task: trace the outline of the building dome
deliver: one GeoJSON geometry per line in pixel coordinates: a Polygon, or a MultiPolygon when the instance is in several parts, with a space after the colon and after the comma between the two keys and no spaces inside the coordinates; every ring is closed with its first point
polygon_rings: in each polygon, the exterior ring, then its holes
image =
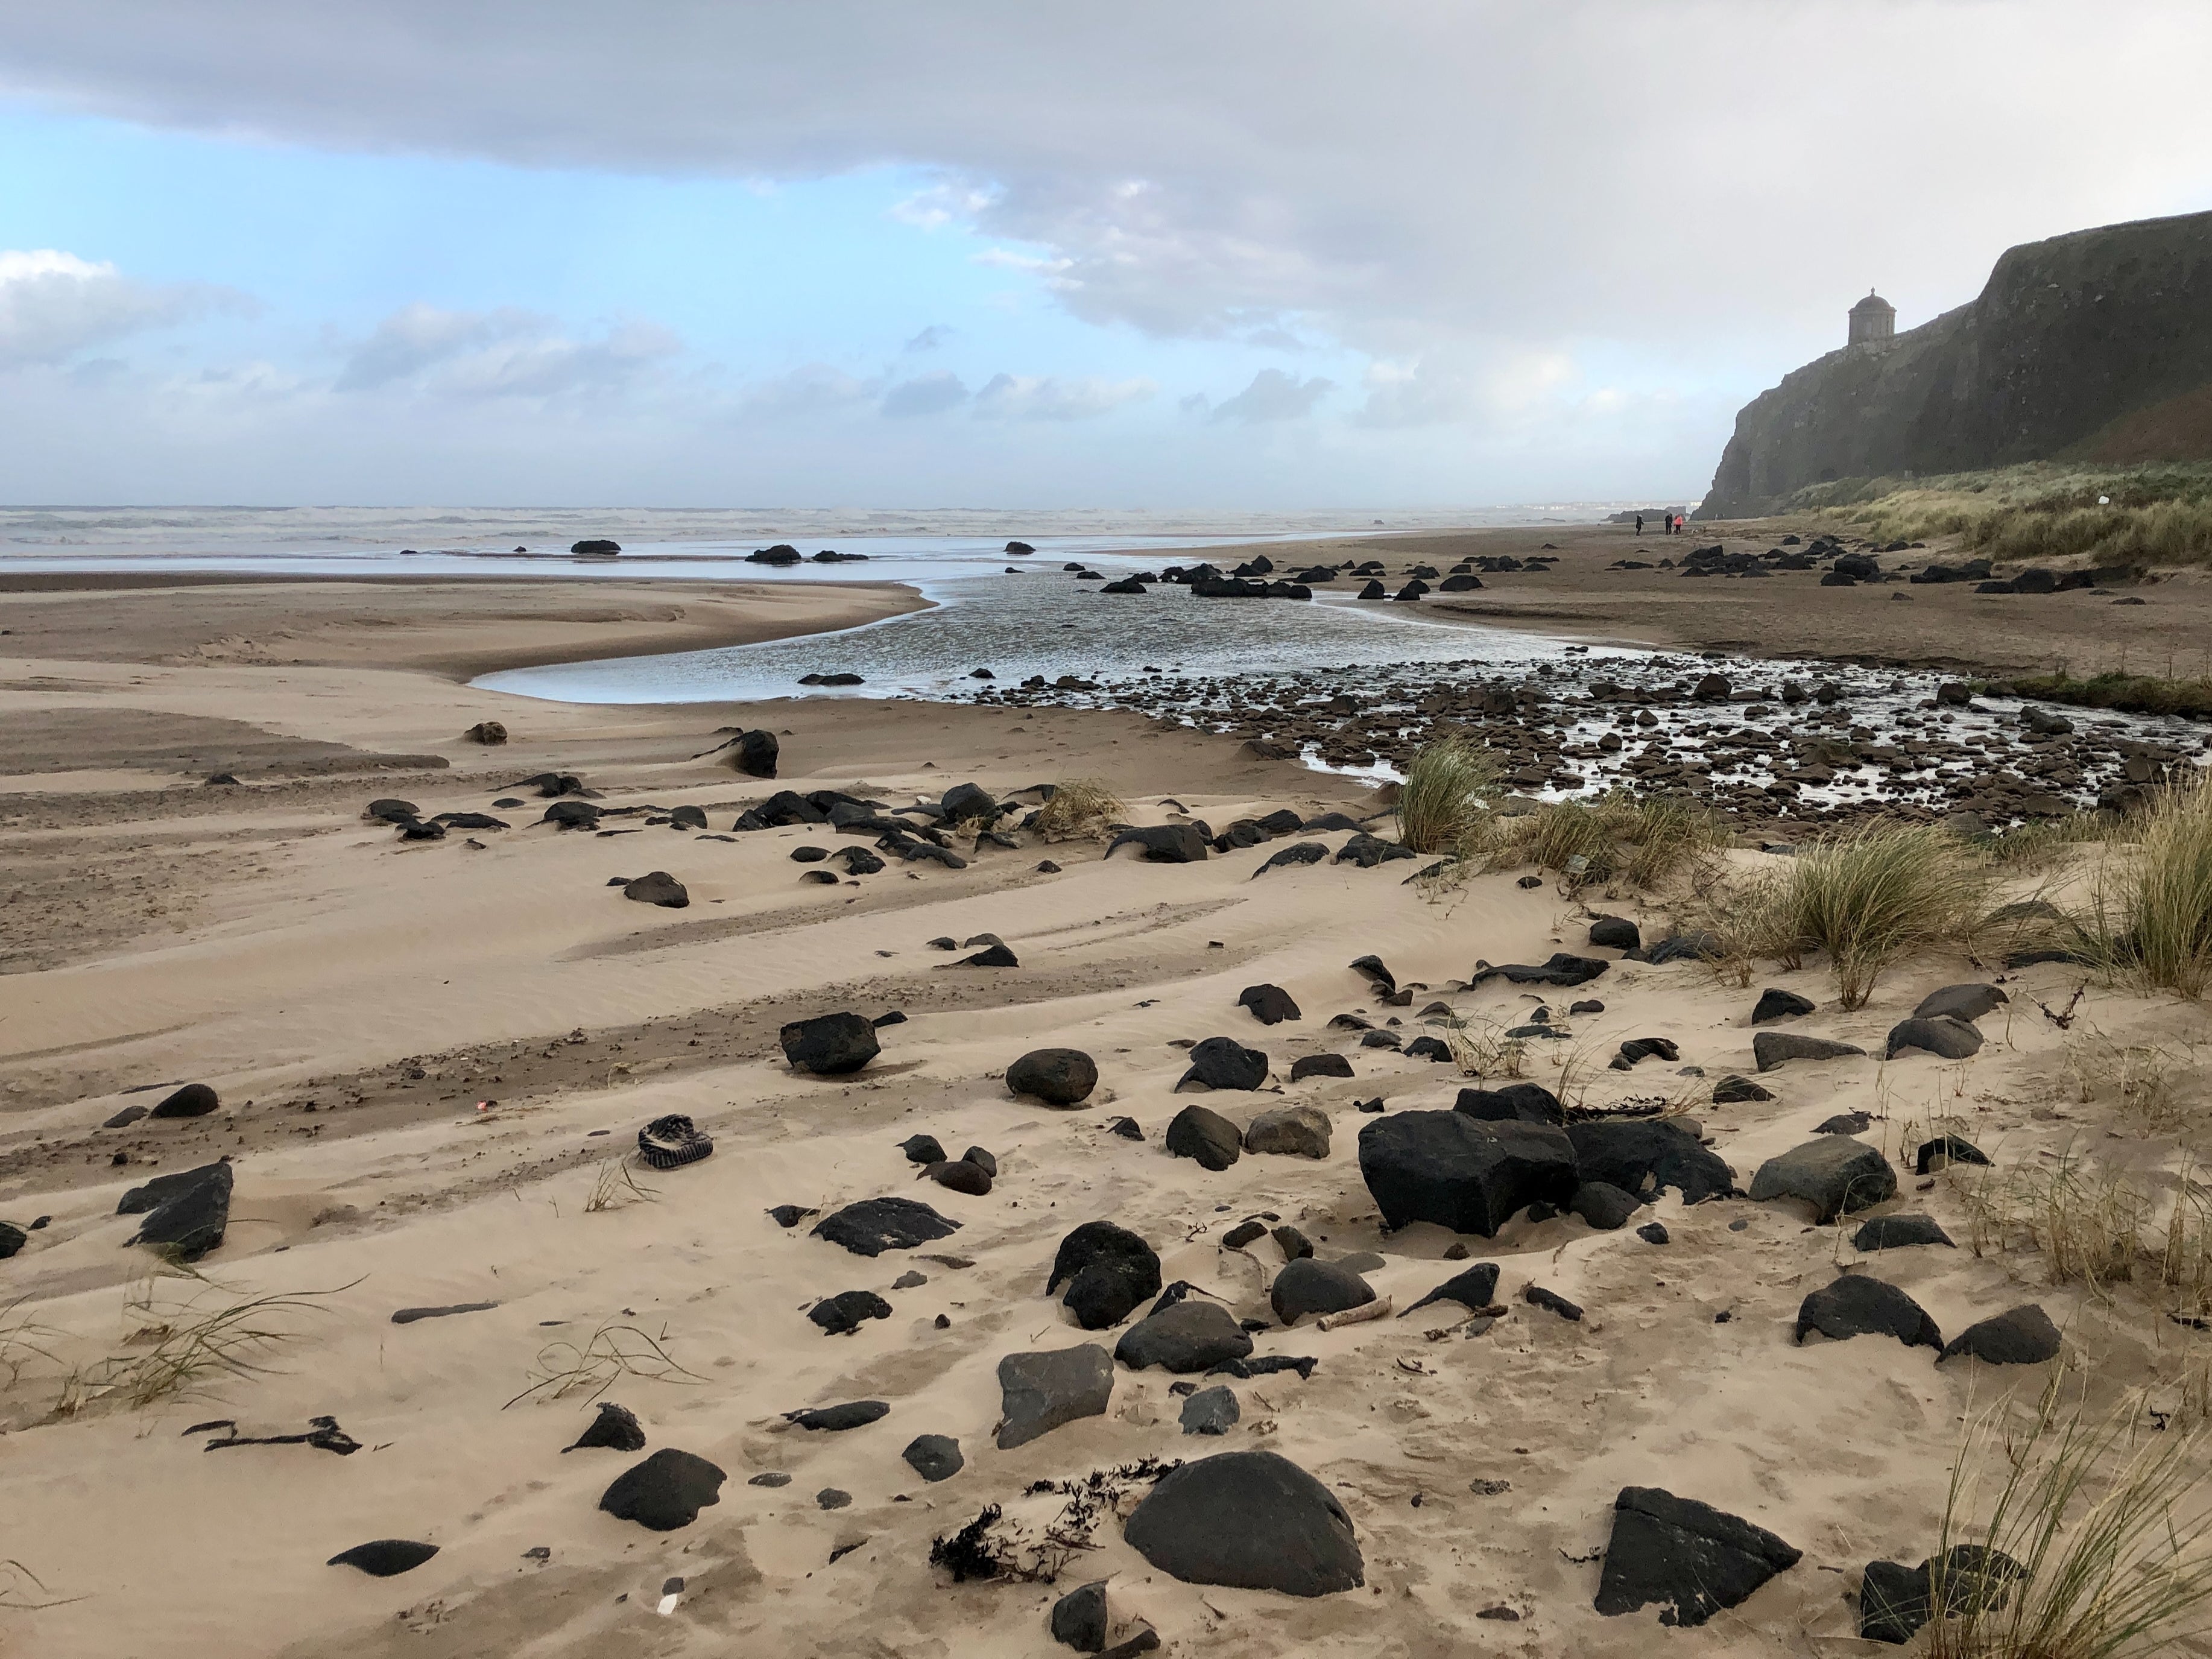
{"type": "Polygon", "coordinates": [[[1894,333],[1895,308],[1870,289],[1868,295],[1856,303],[1850,309],[1848,317],[1847,344],[1850,346],[1892,338],[1894,333]]]}

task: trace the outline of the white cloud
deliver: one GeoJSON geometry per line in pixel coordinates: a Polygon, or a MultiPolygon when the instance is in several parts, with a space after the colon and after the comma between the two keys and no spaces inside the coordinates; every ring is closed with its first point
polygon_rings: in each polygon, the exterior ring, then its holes
{"type": "Polygon", "coordinates": [[[942,413],[967,401],[969,393],[959,376],[949,372],[939,372],[906,380],[892,387],[883,398],[882,414],[895,418],[921,417],[942,413]]]}
{"type": "Polygon", "coordinates": [[[993,377],[975,396],[975,416],[1028,421],[1068,421],[1096,417],[1130,402],[1149,398],[1158,390],[1156,382],[1141,377],[1117,381],[1097,378],[1071,379],[1021,376],[1002,373],[993,377]]]}
{"type": "Polygon", "coordinates": [[[1309,415],[1336,384],[1319,375],[1303,380],[1273,368],[1259,371],[1243,391],[1212,407],[1211,417],[1215,422],[1236,420],[1248,424],[1299,418],[1309,415]]]}
{"type": "Polygon", "coordinates": [[[612,390],[635,382],[682,350],[682,341],[671,331],[652,322],[624,322],[594,339],[573,339],[559,335],[555,319],[508,307],[485,312],[448,311],[416,302],[390,314],[350,356],[332,387],[338,392],[366,392],[399,383],[436,394],[468,398],[515,397],[541,398],[585,390],[612,390]]]}
{"type": "Polygon", "coordinates": [[[125,277],[112,263],[88,261],[68,252],[48,249],[0,251],[0,369],[62,362],[86,348],[108,343],[141,331],[179,324],[216,310],[247,309],[251,303],[236,292],[204,284],[149,284],[125,277]]]}
{"type": "Polygon", "coordinates": [[[810,363],[750,386],[739,401],[742,415],[781,422],[850,410],[869,401],[880,393],[881,381],[860,379],[828,364],[810,363]]]}

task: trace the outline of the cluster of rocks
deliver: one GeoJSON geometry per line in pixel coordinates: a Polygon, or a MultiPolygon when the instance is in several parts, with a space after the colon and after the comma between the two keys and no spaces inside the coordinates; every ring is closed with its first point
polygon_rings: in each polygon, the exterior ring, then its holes
{"type": "Polygon", "coordinates": [[[1781,665],[1730,662],[1723,656],[1597,656],[1571,647],[1560,658],[1503,672],[1493,660],[1390,665],[1212,678],[1150,671],[1129,679],[992,685],[967,694],[981,702],[1120,707],[1246,738],[1256,753],[1342,768],[1404,767],[1431,737],[1455,732],[1474,733],[1498,757],[1510,787],[1534,796],[1567,797],[1618,787],[1691,799],[1752,822],[1889,814],[1990,829],[2093,805],[2124,811],[2205,740],[2184,720],[2135,715],[2063,714],[2031,702],[2008,709],[1961,681],[1837,663],[1800,675],[1781,665]]]}

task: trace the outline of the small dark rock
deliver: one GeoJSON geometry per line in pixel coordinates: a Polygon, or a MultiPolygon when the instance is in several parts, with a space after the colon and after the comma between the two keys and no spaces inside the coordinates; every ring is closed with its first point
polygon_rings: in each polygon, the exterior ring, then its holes
{"type": "Polygon", "coordinates": [[[1165,1136],[1165,1145],[1170,1155],[1193,1158],[1208,1170],[1219,1171],[1237,1163],[1241,1153],[1242,1136],[1233,1122],[1207,1108],[1193,1103],[1182,1109],[1170,1125],[1165,1136]]]}
{"type": "Polygon", "coordinates": [[[1080,1103],[1095,1090],[1099,1078],[1096,1063],[1085,1052],[1071,1048],[1046,1048],[1026,1053],[1007,1068],[1004,1079],[1012,1093],[1031,1096],[1054,1106],[1071,1107],[1080,1103]]]}
{"type": "Polygon", "coordinates": [[[663,1448],[617,1478],[602,1496],[598,1507],[617,1518],[634,1521],[651,1530],[671,1531],[691,1523],[702,1508],[718,1504],[720,1490],[726,1478],[724,1471],[707,1460],[674,1448],[663,1448]]]}
{"type": "Polygon", "coordinates": [[[2024,1304],[1969,1327],[1941,1350],[1938,1364],[1964,1354],[1996,1365],[2037,1364],[2057,1358],[2061,1349],[2061,1334],[2043,1309],[2038,1304],[2024,1304]]]}

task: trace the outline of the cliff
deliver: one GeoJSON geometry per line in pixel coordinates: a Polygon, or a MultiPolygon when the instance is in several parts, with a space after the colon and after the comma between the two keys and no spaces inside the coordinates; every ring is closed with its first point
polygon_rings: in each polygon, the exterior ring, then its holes
{"type": "Polygon", "coordinates": [[[1698,518],[1755,517],[1802,486],[1840,478],[1954,472],[2063,457],[2094,460],[2212,459],[2212,211],[2100,228],[2014,247],[2002,256],[1977,299],[1888,341],[1837,350],[1792,373],[1741,410],[1698,518]]]}

